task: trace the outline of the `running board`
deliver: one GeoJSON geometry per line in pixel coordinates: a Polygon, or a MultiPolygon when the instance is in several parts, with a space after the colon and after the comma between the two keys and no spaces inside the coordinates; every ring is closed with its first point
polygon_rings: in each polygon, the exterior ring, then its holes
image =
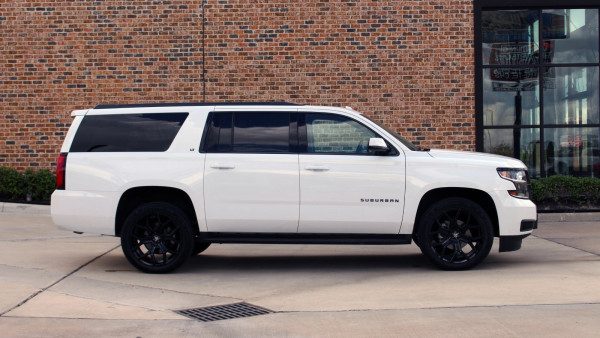
{"type": "Polygon", "coordinates": [[[320,233],[243,233],[218,232],[202,232],[199,236],[199,241],[214,243],[235,243],[258,244],[347,244],[370,245],[386,245],[411,244],[412,240],[412,236],[403,234],[342,234],[320,233]]]}

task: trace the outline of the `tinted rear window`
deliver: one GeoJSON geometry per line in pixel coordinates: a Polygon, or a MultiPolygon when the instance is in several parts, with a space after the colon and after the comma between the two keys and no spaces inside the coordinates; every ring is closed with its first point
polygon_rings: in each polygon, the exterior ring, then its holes
{"type": "Polygon", "coordinates": [[[78,129],[71,146],[70,152],[154,152],[167,151],[189,113],[154,113],[152,114],[129,114],[107,115],[89,115],[84,117],[78,129]]]}

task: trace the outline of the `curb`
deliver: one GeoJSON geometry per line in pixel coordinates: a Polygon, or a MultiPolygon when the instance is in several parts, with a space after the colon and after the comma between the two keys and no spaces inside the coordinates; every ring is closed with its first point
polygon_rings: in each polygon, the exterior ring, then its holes
{"type": "Polygon", "coordinates": [[[538,222],[596,222],[600,222],[600,212],[584,212],[582,213],[542,213],[538,214],[538,222]]]}
{"type": "Polygon", "coordinates": [[[0,202],[0,213],[19,214],[42,215],[50,215],[50,206],[48,205],[23,204],[16,203],[0,202]]]}

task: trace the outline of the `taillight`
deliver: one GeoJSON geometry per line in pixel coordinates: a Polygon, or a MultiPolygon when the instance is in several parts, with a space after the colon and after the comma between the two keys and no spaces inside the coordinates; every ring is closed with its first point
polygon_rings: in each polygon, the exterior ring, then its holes
{"type": "Polygon", "coordinates": [[[59,190],[64,190],[65,188],[66,165],[67,157],[67,153],[61,153],[58,158],[57,160],[56,175],[56,189],[59,190]]]}

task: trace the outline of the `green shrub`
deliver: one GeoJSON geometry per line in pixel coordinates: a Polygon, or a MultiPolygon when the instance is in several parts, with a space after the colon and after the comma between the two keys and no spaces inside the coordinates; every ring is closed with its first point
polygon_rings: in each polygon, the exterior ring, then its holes
{"type": "Polygon", "coordinates": [[[55,179],[54,174],[50,171],[45,169],[35,171],[31,169],[27,169],[24,173],[25,191],[26,195],[29,195],[32,199],[37,201],[41,200],[45,201],[49,200],[51,195],[55,188],[55,179]]]}
{"type": "Polygon", "coordinates": [[[0,197],[10,199],[18,199],[19,197],[24,195],[24,179],[23,175],[16,170],[11,168],[0,167],[0,197]]]}
{"type": "Polygon", "coordinates": [[[22,173],[12,168],[0,167],[0,198],[11,200],[27,200],[28,196],[34,201],[49,201],[52,193],[55,187],[55,179],[53,173],[47,169],[39,170],[28,169],[22,173]]]}
{"type": "Polygon", "coordinates": [[[532,180],[532,200],[537,204],[543,206],[548,204],[557,208],[600,208],[600,178],[562,176],[558,175],[539,179],[532,180]]]}

